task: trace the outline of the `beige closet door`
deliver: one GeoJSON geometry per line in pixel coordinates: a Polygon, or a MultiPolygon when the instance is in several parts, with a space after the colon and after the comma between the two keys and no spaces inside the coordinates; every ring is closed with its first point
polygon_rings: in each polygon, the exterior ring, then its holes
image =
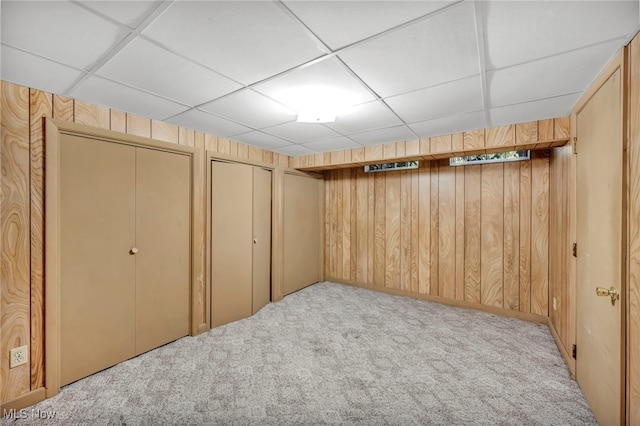
{"type": "Polygon", "coordinates": [[[253,234],[252,230],[253,172],[252,166],[241,164],[212,161],[211,166],[211,289],[211,322],[214,327],[250,316],[252,312],[252,269],[253,234]]]}
{"type": "Polygon", "coordinates": [[[322,180],[303,176],[284,173],[284,281],[283,286],[285,295],[289,294],[309,285],[318,282],[321,276],[320,269],[321,254],[320,249],[320,234],[321,230],[320,221],[321,208],[320,199],[322,180]]]}
{"type": "Polygon", "coordinates": [[[128,146],[62,134],[60,144],[60,327],[60,385],[67,384],[134,356],[135,352],[135,259],[129,252],[134,243],[135,227],[135,148],[128,146]]]}
{"type": "Polygon", "coordinates": [[[254,314],[270,302],[271,284],[271,220],[272,198],[272,172],[258,167],[253,167],[253,260],[252,264],[253,268],[252,287],[253,300],[252,301],[252,313],[254,314]]]}
{"type": "Polygon", "coordinates": [[[611,425],[624,423],[624,395],[623,308],[625,300],[622,283],[622,239],[623,195],[622,74],[620,68],[600,88],[577,115],[577,136],[578,140],[577,169],[577,340],[576,378],[599,424],[611,425]],[[621,294],[620,299],[604,294],[612,289],[621,294]]]}
{"type": "Polygon", "coordinates": [[[150,149],[136,148],[136,246],[137,252],[134,256],[136,261],[136,353],[139,354],[187,335],[189,330],[190,262],[190,241],[191,169],[189,156],[150,149]]]}

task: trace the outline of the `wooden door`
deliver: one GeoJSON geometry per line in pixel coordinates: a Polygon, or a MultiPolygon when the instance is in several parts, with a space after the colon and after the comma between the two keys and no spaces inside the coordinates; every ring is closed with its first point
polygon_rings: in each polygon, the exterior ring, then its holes
{"type": "Polygon", "coordinates": [[[320,242],[321,222],[320,223],[321,208],[320,197],[323,181],[310,177],[285,173],[284,178],[284,279],[283,287],[284,296],[309,285],[318,282],[321,276],[320,270],[321,252],[320,242]]]}
{"type": "Polygon", "coordinates": [[[191,168],[189,156],[152,149],[136,148],[136,247],[139,251],[135,255],[136,267],[136,354],[141,353],[185,336],[189,333],[190,268],[191,262],[190,250],[191,244],[191,168]]]}
{"type": "Polygon", "coordinates": [[[253,167],[253,260],[252,265],[253,269],[252,282],[252,313],[254,314],[270,302],[271,286],[271,221],[272,199],[272,172],[258,167],[253,167]]]}
{"type": "Polygon", "coordinates": [[[62,134],[60,144],[60,379],[62,386],[134,356],[135,350],[135,259],[129,252],[134,245],[135,225],[135,147],[62,134]]]}
{"type": "Polygon", "coordinates": [[[617,300],[613,305],[611,298],[596,295],[596,287],[622,289],[622,182],[623,162],[621,72],[619,68],[601,87],[577,115],[577,137],[578,141],[577,168],[577,344],[576,378],[599,423],[603,425],[621,424],[623,417],[623,382],[622,316],[625,300],[617,300]]]}
{"type": "Polygon", "coordinates": [[[211,318],[211,322],[214,327],[250,316],[252,312],[252,262],[253,241],[252,219],[253,213],[252,202],[253,171],[252,166],[242,164],[211,161],[211,168],[211,318]]]}

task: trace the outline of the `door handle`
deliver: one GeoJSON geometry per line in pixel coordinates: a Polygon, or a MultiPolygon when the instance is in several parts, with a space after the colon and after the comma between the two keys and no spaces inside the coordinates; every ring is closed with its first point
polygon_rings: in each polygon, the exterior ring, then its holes
{"type": "Polygon", "coordinates": [[[258,239],[256,238],[253,239],[253,244],[257,244],[258,243],[258,239]]]}
{"type": "Polygon", "coordinates": [[[603,287],[597,287],[596,290],[596,294],[599,296],[607,296],[611,297],[611,301],[612,305],[615,305],[615,301],[619,299],[620,296],[618,290],[613,287],[612,286],[609,290],[603,287]]]}
{"type": "Polygon", "coordinates": [[[131,247],[130,254],[137,254],[139,250],[138,249],[137,247],[133,247],[132,249],[131,247]]]}

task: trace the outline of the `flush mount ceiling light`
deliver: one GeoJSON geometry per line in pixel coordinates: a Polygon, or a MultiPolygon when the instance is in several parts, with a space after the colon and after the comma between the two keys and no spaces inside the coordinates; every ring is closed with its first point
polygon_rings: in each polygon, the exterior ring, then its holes
{"type": "Polygon", "coordinates": [[[277,98],[288,107],[298,113],[297,122],[306,123],[321,123],[334,122],[336,117],[349,111],[350,108],[358,102],[355,96],[348,92],[327,86],[303,86],[283,91],[277,98]]]}

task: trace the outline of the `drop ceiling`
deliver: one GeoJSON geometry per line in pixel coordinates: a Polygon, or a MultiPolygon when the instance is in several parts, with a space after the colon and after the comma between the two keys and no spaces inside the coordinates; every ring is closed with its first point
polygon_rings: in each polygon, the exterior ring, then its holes
{"type": "Polygon", "coordinates": [[[567,115],[576,101],[615,53],[630,40],[639,28],[639,1],[188,1],[1,1],[1,24],[0,79],[160,120],[294,156],[406,140],[567,115]],[[354,106],[331,123],[296,123],[297,113],[285,104],[282,92],[306,85],[322,85],[349,92],[354,106]]]}

